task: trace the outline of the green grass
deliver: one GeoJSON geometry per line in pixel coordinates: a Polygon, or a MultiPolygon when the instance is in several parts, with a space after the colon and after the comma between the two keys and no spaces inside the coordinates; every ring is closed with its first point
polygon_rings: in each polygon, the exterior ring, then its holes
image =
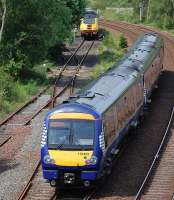
{"type": "Polygon", "coordinates": [[[40,86],[34,81],[29,81],[29,82],[24,84],[20,82],[11,82],[11,84],[8,84],[7,87],[0,91],[0,119],[2,119],[9,114],[9,113],[14,111],[20,106],[30,98],[38,92],[40,86]]]}
{"type": "Polygon", "coordinates": [[[47,72],[48,70],[49,69],[53,67],[53,63],[50,63],[46,61],[36,66],[35,66],[31,69],[24,69],[21,74],[21,78],[17,80],[13,79],[7,72],[3,71],[3,67],[0,67],[0,120],[1,120],[7,116],[10,112],[13,112],[27,101],[33,96],[37,94],[39,90],[48,84],[47,72]]]}
{"type": "Polygon", "coordinates": [[[125,51],[125,49],[124,49],[119,46],[120,38],[115,36],[111,33],[107,32],[105,32],[105,36],[102,42],[99,46],[98,48],[99,58],[99,62],[91,72],[91,77],[92,79],[96,79],[97,77],[103,73],[114,64],[124,55],[125,51]]]}
{"type": "Polygon", "coordinates": [[[148,22],[146,21],[142,23],[139,22],[139,20],[138,16],[134,16],[133,12],[128,12],[125,8],[125,12],[124,10],[121,12],[117,12],[113,9],[114,10],[110,10],[104,9],[105,10],[101,10],[101,15],[106,19],[114,21],[114,20],[117,21],[117,20],[120,21],[126,21],[132,23],[140,24],[149,26],[156,29],[160,31],[165,31],[173,35],[174,35],[174,29],[170,29],[170,30],[166,28],[160,28],[158,24],[154,21],[155,22],[148,22]]]}
{"type": "Polygon", "coordinates": [[[106,10],[101,10],[101,15],[106,19],[115,21],[113,20],[124,21],[132,22],[134,19],[133,12],[130,12],[125,9],[125,11],[120,12],[116,12],[113,8],[113,10],[109,10],[105,9],[106,10]]]}
{"type": "Polygon", "coordinates": [[[161,28],[154,22],[149,23],[151,22],[145,22],[141,24],[144,25],[148,26],[152,28],[154,28],[159,31],[165,31],[171,34],[172,35],[174,35],[174,29],[169,29],[161,28]]]}

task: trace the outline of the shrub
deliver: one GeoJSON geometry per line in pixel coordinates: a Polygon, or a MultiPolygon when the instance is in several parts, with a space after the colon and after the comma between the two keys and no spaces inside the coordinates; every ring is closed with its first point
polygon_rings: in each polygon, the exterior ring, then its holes
{"type": "Polygon", "coordinates": [[[119,47],[123,49],[128,47],[127,40],[123,34],[121,34],[119,41],[119,47]]]}

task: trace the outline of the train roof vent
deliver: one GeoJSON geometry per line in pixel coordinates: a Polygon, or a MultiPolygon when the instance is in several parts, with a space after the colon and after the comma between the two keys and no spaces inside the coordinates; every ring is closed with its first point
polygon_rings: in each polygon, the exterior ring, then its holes
{"type": "Polygon", "coordinates": [[[138,72],[141,72],[143,69],[143,65],[141,64],[139,65],[132,65],[132,68],[138,72]]]}
{"type": "MultiPolygon", "coordinates": [[[[149,42],[146,42],[142,43],[139,45],[151,48],[156,48],[156,45],[155,47],[154,43],[149,44],[149,42]]],[[[144,51],[146,51],[145,49],[144,51]]]]}
{"type": "MultiPolygon", "coordinates": [[[[142,52],[146,51],[147,52],[151,52],[152,49],[150,48],[145,49],[137,48],[136,50],[136,57],[140,56],[137,54],[138,53],[141,51],[142,52]]],[[[149,47],[148,45],[147,47],[149,47]]]]}
{"type": "Polygon", "coordinates": [[[145,35],[150,36],[158,36],[158,33],[154,32],[148,32],[150,33],[145,33],[145,35]]]}
{"type": "Polygon", "coordinates": [[[125,75],[119,73],[117,74],[115,75],[118,76],[125,78],[125,75]]]}
{"type": "Polygon", "coordinates": [[[93,99],[96,95],[103,96],[105,95],[99,92],[91,91],[90,90],[86,91],[85,93],[83,93],[73,96],[68,97],[71,99],[76,98],[84,98],[93,99]]]}
{"type": "Polygon", "coordinates": [[[86,92],[82,93],[72,96],[68,97],[71,99],[76,98],[94,98],[95,97],[95,93],[91,91],[84,91],[86,92]]]}
{"type": "Polygon", "coordinates": [[[70,102],[68,99],[66,100],[65,100],[61,103],[65,104],[70,102]]]}
{"type": "MultiPolygon", "coordinates": [[[[131,58],[127,58],[132,62],[130,63],[138,63],[136,62],[141,63],[145,63],[143,61],[135,58],[129,57],[131,58]]],[[[135,55],[135,57],[138,57],[138,55],[135,55]]]]}

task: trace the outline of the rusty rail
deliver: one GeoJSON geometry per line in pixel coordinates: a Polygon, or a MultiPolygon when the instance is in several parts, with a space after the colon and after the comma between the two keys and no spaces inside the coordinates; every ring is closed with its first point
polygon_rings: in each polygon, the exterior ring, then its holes
{"type": "Polygon", "coordinates": [[[10,119],[21,111],[26,107],[33,102],[38,99],[39,95],[40,96],[47,91],[50,87],[51,86],[48,86],[42,90],[39,94],[35,96],[27,102],[21,107],[17,110],[8,116],[0,123],[0,127],[10,120],[10,119]]]}
{"type": "MultiPolygon", "coordinates": [[[[75,72],[72,77],[68,82],[64,88],[57,94],[56,93],[54,97],[55,99],[64,93],[67,89],[68,88],[72,85],[72,81],[75,81],[75,78],[81,67],[81,66],[86,58],[88,54],[94,43],[94,41],[93,41],[85,54],[78,65],[75,72]]],[[[32,185],[32,181],[40,165],[40,160],[39,160],[35,167],[33,172],[28,182],[25,186],[17,199],[18,200],[23,200],[26,196],[32,185]]],[[[30,122],[39,112],[46,107],[51,103],[52,103],[52,99],[53,97],[49,99],[46,103],[46,104],[41,107],[29,120],[25,123],[26,125],[30,123],[30,122]]],[[[53,194],[53,196],[51,198],[52,200],[55,199],[56,195],[57,194],[53,194]]]]}
{"type": "Polygon", "coordinates": [[[134,199],[135,200],[141,199],[140,198],[141,196],[144,188],[150,176],[155,165],[159,159],[159,156],[163,148],[169,133],[170,128],[174,118],[174,107],[173,107],[170,118],[165,131],[164,135],[157,151],[154,157],[154,160],[153,160],[151,165],[141,185],[134,199]]]}
{"type": "Polygon", "coordinates": [[[58,76],[55,81],[53,89],[52,98],[52,107],[54,107],[55,99],[56,93],[55,95],[56,91],[56,86],[62,75],[62,74],[65,70],[68,64],[76,54],[80,48],[81,48],[84,43],[85,40],[83,40],[79,46],[75,51],[70,57],[66,63],[65,64],[60,71],[58,76]]]}
{"type": "Polygon", "coordinates": [[[94,41],[93,41],[90,46],[88,50],[81,60],[78,66],[77,67],[76,73],[74,75],[72,79],[71,84],[70,94],[73,94],[75,85],[75,80],[76,82],[77,75],[81,67],[89,53],[89,52],[94,44],[94,41]]]}
{"type": "Polygon", "coordinates": [[[36,165],[32,174],[29,179],[28,183],[27,183],[18,197],[17,200],[23,200],[24,199],[32,184],[32,181],[34,177],[37,172],[38,168],[39,168],[41,163],[40,164],[40,160],[39,160],[36,165]]]}
{"type": "MultiPolygon", "coordinates": [[[[17,114],[20,112],[29,105],[35,101],[51,87],[50,85],[46,87],[45,87],[40,93],[32,98],[22,106],[14,112],[8,116],[0,123],[0,127],[10,120],[12,118],[17,114]]],[[[55,85],[61,77],[63,72],[66,68],[68,64],[76,54],[81,47],[84,43],[84,39],[81,43],[65,64],[60,71],[58,77],[57,77],[54,85],[54,89],[52,90],[55,90],[55,85]]],[[[42,109],[43,109],[47,106],[52,102],[52,97],[46,104],[41,107],[41,109],[40,109],[30,117],[30,119],[25,122],[24,125],[28,125],[32,119],[40,113],[42,109]]],[[[59,96],[58,94],[57,97],[59,96]]]]}
{"type": "Polygon", "coordinates": [[[4,140],[0,142],[0,147],[1,147],[10,140],[12,136],[6,136],[8,137],[4,138],[4,140]]]}
{"type": "MultiPolygon", "coordinates": [[[[82,58],[77,67],[76,68],[74,75],[72,77],[65,87],[61,92],[61,93],[65,91],[70,85],[71,87],[71,92],[73,92],[73,90],[75,83],[76,77],[80,69],[86,58],[89,53],[89,52],[94,44],[94,42],[93,40],[90,46],[85,54],[82,58]]],[[[59,92],[56,96],[55,91],[56,93],[56,86],[58,82],[58,80],[60,80],[60,77],[58,77],[58,79],[55,83],[52,97],[52,107],[56,106],[55,105],[55,101],[58,96],[60,96],[59,92]]]]}

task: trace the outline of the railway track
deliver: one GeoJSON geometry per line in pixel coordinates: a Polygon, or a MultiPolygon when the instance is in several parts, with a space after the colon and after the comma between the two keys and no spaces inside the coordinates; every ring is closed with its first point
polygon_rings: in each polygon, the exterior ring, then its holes
{"type": "MultiPolygon", "coordinates": [[[[57,198],[57,191],[54,191],[54,189],[50,187],[51,186],[47,183],[44,183],[42,177],[41,171],[40,160],[39,160],[35,166],[34,166],[32,174],[27,183],[23,188],[20,193],[17,199],[19,200],[26,199],[49,199],[53,199],[57,198]],[[39,186],[38,190],[35,190],[38,185],[40,185],[39,186]],[[32,190],[31,192],[29,191],[32,190]]],[[[60,80],[62,79],[60,78],[63,77],[67,64],[62,68],[57,78],[56,79],[54,86],[53,93],[51,100],[49,103],[51,102],[53,107],[57,104],[56,99],[66,92],[69,87],[70,89],[70,93],[72,94],[74,90],[75,82],[80,69],[84,62],[89,52],[94,44],[94,41],[92,41],[87,49],[85,53],[82,57],[78,64],[72,72],[71,70],[71,76],[64,84],[64,80],[60,80]],[[60,89],[58,85],[62,83],[60,82],[63,81],[64,86],[60,89]],[[58,90],[57,88],[58,86],[58,90]]],[[[80,46],[81,48],[84,43],[84,40],[80,46]]]]}
{"type": "MultiPolygon", "coordinates": [[[[23,110],[31,104],[32,104],[43,94],[52,86],[50,85],[42,90],[39,94],[35,96],[27,102],[21,107],[13,113],[11,114],[5,119],[0,123],[0,128],[2,127],[4,130],[4,126],[9,124],[16,124],[12,122],[16,121],[15,120],[14,118],[21,118],[20,115],[22,115],[23,110]]],[[[44,108],[49,105],[52,101],[52,97],[51,97],[37,110],[35,110],[35,112],[27,116],[27,119],[25,115],[24,117],[23,115],[24,121],[22,119],[22,123],[20,122],[23,125],[25,125],[29,124],[34,117],[44,108]]],[[[76,55],[79,50],[83,45],[84,44],[84,40],[83,40],[74,52],[70,57],[65,64],[61,69],[56,78],[55,84],[53,85],[56,85],[61,78],[63,73],[66,69],[68,65],[71,61],[76,55]]],[[[19,121],[18,119],[16,120],[19,121]]],[[[55,89],[55,86],[54,87],[55,89]]],[[[19,122],[17,123],[18,124],[19,122]]]]}
{"type": "MultiPolygon", "coordinates": [[[[156,32],[156,30],[154,28],[148,27],[141,25],[135,24],[131,24],[127,22],[121,22],[119,21],[115,23],[114,21],[106,20],[100,20],[100,23],[102,26],[110,28],[114,30],[114,29],[125,34],[129,39],[131,42],[132,43],[137,37],[143,33],[148,32],[156,32]]],[[[163,37],[166,45],[165,46],[165,51],[167,55],[165,57],[165,66],[167,66],[167,68],[165,69],[173,70],[172,66],[174,62],[174,58],[173,56],[174,52],[172,50],[173,48],[174,36],[172,36],[165,32],[159,32],[163,37]],[[170,59],[167,59],[168,58],[170,59]]]]}
{"type": "MultiPolygon", "coordinates": [[[[96,195],[95,199],[104,199],[135,200],[138,192],[146,176],[152,161],[154,158],[157,150],[164,136],[165,128],[169,120],[173,105],[174,93],[173,87],[174,81],[174,52],[172,49],[172,45],[174,45],[174,38],[165,33],[159,33],[163,36],[165,43],[165,48],[164,71],[159,82],[159,88],[152,94],[152,102],[149,106],[148,113],[144,118],[134,135],[130,135],[125,148],[121,154],[114,167],[111,177],[109,177],[102,189],[96,195]]],[[[167,151],[161,151],[160,157],[157,157],[157,163],[150,174],[147,183],[142,188],[141,195],[137,199],[149,200],[160,199],[168,200],[172,199],[174,190],[173,186],[174,184],[172,167],[174,168],[172,161],[169,156],[174,154],[172,134],[169,130],[169,135],[165,143],[166,147],[162,148],[167,151]],[[162,180],[160,184],[159,180],[162,180]]],[[[153,31],[150,27],[147,28],[140,25],[135,25],[124,22],[115,22],[106,20],[102,20],[101,23],[102,27],[114,32],[123,32],[128,37],[128,41],[132,44],[136,37],[145,32],[153,31]]],[[[173,127],[172,123],[171,127],[173,127]]]]}
{"type": "Polygon", "coordinates": [[[141,199],[146,200],[150,199],[152,200],[159,199],[157,200],[169,199],[167,200],[173,199],[174,187],[173,189],[174,178],[173,173],[174,175],[174,163],[173,159],[174,147],[174,131],[171,129],[174,128],[174,124],[172,127],[172,123],[174,123],[174,107],[173,107],[170,118],[163,137],[161,142],[152,162],[148,171],[136,195],[134,200],[138,200],[141,199]],[[145,192],[145,188],[148,184],[148,181],[153,172],[155,174],[154,175],[150,183],[150,188],[149,186],[145,192]],[[160,159],[162,159],[161,160],[158,166],[157,165],[160,159]],[[155,171],[152,171],[155,169],[155,165],[157,167],[155,171]]]}
{"type": "MultiPolygon", "coordinates": [[[[21,128],[22,126],[29,125],[32,119],[38,115],[41,111],[49,106],[49,105],[54,104],[56,99],[62,95],[68,88],[69,87],[73,88],[72,86],[74,83],[78,72],[79,72],[80,68],[88,54],[94,43],[94,40],[91,44],[89,48],[84,56],[81,61],[74,70],[72,78],[69,78],[69,80],[65,86],[56,93],[56,88],[60,88],[60,82],[63,75],[68,66],[68,65],[71,61],[76,55],[80,48],[84,45],[85,41],[83,40],[78,47],[70,57],[65,64],[61,69],[57,75],[53,89],[53,93],[52,97],[49,97],[44,95],[47,90],[50,89],[51,85],[45,88],[36,96],[31,99],[15,112],[10,115],[0,123],[0,130],[1,134],[0,137],[1,143],[0,147],[4,145],[5,143],[9,141],[9,139],[4,139],[4,135],[10,134],[9,133],[14,127],[18,127],[21,128]],[[30,106],[32,108],[27,108],[30,106]]],[[[12,137],[12,134],[11,136],[8,137],[12,137]]]]}
{"type": "MultiPolygon", "coordinates": [[[[124,199],[135,199],[139,188],[145,177],[149,167],[150,163],[154,156],[154,153],[161,141],[164,135],[164,130],[170,116],[170,111],[173,106],[174,93],[172,85],[174,85],[174,79],[173,70],[174,72],[173,62],[174,52],[170,49],[174,42],[173,38],[164,34],[163,36],[166,42],[165,71],[160,81],[160,88],[153,94],[152,101],[152,105],[149,106],[149,113],[148,115],[138,129],[136,135],[130,137],[127,147],[118,161],[113,171],[112,178],[108,179],[102,191],[96,193],[96,199],[124,199]],[[158,114],[160,110],[162,114],[158,114]]],[[[43,183],[40,167],[35,165],[36,170],[30,178],[30,180],[23,189],[19,195],[19,199],[61,199],[57,191],[50,187],[48,183],[43,183]]],[[[122,32],[129,38],[131,42],[136,39],[137,36],[143,32],[151,30],[136,26],[125,23],[108,22],[103,22],[103,27],[122,32]]],[[[155,170],[153,170],[151,175],[148,180],[147,185],[145,183],[145,191],[143,185],[143,190],[139,198],[152,200],[152,195],[148,196],[150,191],[155,192],[154,188],[151,190],[149,184],[153,183],[153,178],[155,178],[155,170]]],[[[73,88],[78,72],[71,76],[71,82],[69,79],[68,86],[73,88]]],[[[50,103],[54,104],[56,103],[55,98],[60,91],[56,92],[57,88],[55,85],[53,98],[50,103]]],[[[171,140],[171,145],[168,152],[173,155],[172,144],[173,143],[170,136],[168,137],[168,145],[171,140]]],[[[92,199],[96,192],[96,191],[92,195],[88,194],[80,199],[92,199]]],[[[159,184],[157,184],[157,191],[163,191],[159,184]]],[[[172,199],[173,192],[170,188],[170,199],[172,199]]],[[[162,173],[162,176],[157,175],[157,178],[167,177],[162,173]]],[[[159,167],[163,158],[161,156],[160,163],[156,166],[159,167]]],[[[173,179],[170,179],[170,183],[174,184],[173,179]]],[[[154,199],[161,199],[155,196],[154,199]]],[[[163,163],[162,167],[166,166],[163,163]]],[[[72,88],[70,92],[73,92],[72,88]]],[[[164,152],[162,156],[166,153],[164,152]]],[[[169,162],[170,166],[171,162],[169,162]]]]}

